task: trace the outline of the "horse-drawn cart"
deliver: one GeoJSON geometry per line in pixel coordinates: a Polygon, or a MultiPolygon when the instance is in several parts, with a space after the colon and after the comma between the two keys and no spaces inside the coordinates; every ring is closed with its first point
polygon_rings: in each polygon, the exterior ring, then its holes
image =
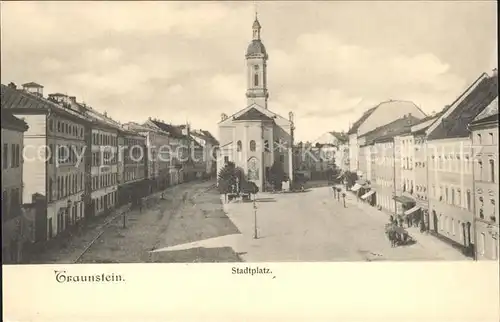
{"type": "Polygon", "coordinates": [[[403,227],[399,226],[394,223],[390,223],[385,225],[385,231],[388,238],[391,243],[392,248],[393,247],[401,245],[405,245],[409,243],[413,242],[413,239],[409,234],[403,227]]]}

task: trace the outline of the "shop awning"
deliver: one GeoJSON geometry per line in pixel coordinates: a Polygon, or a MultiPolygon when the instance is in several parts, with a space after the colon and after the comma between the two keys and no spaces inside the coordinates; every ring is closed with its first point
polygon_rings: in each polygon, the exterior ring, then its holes
{"type": "Polygon", "coordinates": [[[361,195],[361,199],[365,200],[366,199],[375,193],[375,191],[373,190],[371,190],[369,191],[362,196],[361,195]]]}
{"type": "Polygon", "coordinates": [[[396,196],[392,198],[394,199],[394,200],[403,204],[407,204],[414,203],[416,202],[411,198],[406,196],[396,196]]]}
{"type": "Polygon", "coordinates": [[[414,206],[414,207],[404,212],[404,215],[409,215],[419,210],[420,209],[422,209],[418,206],[414,206]]]}
{"type": "Polygon", "coordinates": [[[351,189],[351,191],[354,191],[355,192],[362,188],[362,186],[356,183],[351,189]]]}

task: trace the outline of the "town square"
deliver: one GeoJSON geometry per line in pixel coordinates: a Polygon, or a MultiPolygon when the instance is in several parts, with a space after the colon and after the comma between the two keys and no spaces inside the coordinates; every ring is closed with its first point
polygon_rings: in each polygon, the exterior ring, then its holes
{"type": "MultiPolygon", "coordinates": [[[[422,37],[419,27],[403,24],[414,37],[400,34],[388,23],[399,16],[375,6],[370,9],[388,17],[380,26],[393,31],[394,43],[380,31],[362,25],[362,34],[316,10],[310,23],[298,23],[301,5],[283,4],[284,16],[279,3],[239,3],[186,4],[157,2],[149,5],[151,18],[117,23],[104,19],[94,22],[95,12],[79,11],[70,4],[2,4],[2,9],[14,13],[6,16],[1,93],[2,131],[2,252],[4,264],[270,262],[474,261],[498,260],[498,83],[495,42],[489,38],[494,20],[487,3],[457,5],[413,4],[388,6],[408,17],[427,14],[429,6],[436,6],[436,16],[428,19],[437,26],[451,18],[450,7],[462,15],[470,9],[487,18],[480,24],[467,20],[467,28],[485,36],[474,38],[481,50],[457,38],[447,44],[445,31],[422,37]],[[40,19],[60,11],[73,18],[72,33],[82,36],[77,41],[49,19],[46,29],[38,31],[14,18],[27,7],[40,19]],[[184,20],[202,12],[205,20],[184,20]],[[39,59],[30,55],[34,48],[41,54],[39,59]],[[377,36],[382,47],[370,42],[377,36]],[[407,53],[397,46],[405,41],[407,53]]],[[[339,19],[354,9],[374,20],[369,9],[333,2],[320,4],[339,19]]],[[[129,17],[135,4],[115,7],[109,3],[91,4],[115,17],[129,17]]]]}

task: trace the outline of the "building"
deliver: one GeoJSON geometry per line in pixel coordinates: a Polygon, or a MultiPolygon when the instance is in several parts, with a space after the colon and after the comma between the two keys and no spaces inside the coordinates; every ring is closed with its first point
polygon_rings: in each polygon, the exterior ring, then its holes
{"type": "Polygon", "coordinates": [[[28,125],[22,120],[13,116],[8,110],[4,110],[2,105],[1,122],[2,169],[2,264],[17,263],[22,260],[23,248],[26,239],[23,233],[26,229],[27,224],[22,215],[23,193],[23,164],[24,132],[28,129],[28,125]]]}
{"type": "Polygon", "coordinates": [[[168,134],[169,138],[170,156],[170,169],[169,167],[170,182],[173,186],[184,182],[186,169],[190,155],[189,151],[190,139],[182,133],[182,129],[177,126],[155,119],[149,119],[146,125],[164,132],[168,134]]]}
{"type": "MultiPolygon", "coordinates": [[[[429,171],[428,182],[430,218],[431,231],[440,238],[462,249],[464,253],[470,255],[474,254],[474,234],[472,226],[475,206],[474,200],[473,159],[473,149],[468,126],[480,112],[488,106],[497,96],[498,79],[496,75],[491,77],[484,73],[450,105],[444,110],[442,115],[426,130],[429,171]]],[[[476,167],[480,167],[481,163],[477,162],[476,167]]]]}
{"type": "MultiPolygon", "coordinates": [[[[365,112],[351,127],[347,133],[349,140],[349,171],[356,172],[359,170],[359,146],[366,144],[362,142],[358,142],[358,138],[374,130],[406,115],[411,115],[419,119],[424,118],[426,115],[419,107],[412,102],[397,100],[390,100],[381,103],[365,112]]],[[[363,173],[358,173],[358,175],[363,175],[363,173]]]]}
{"type": "Polygon", "coordinates": [[[370,179],[370,190],[365,192],[361,199],[372,198],[371,202],[380,208],[395,214],[403,215],[406,208],[402,206],[408,202],[412,208],[411,201],[402,196],[403,187],[400,185],[402,174],[400,170],[402,161],[401,156],[401,136],[405,135],[411,131],[411,127],[421,120],[413,115],[408,114],[400,118],[385,125],[379,127],[359,137],[358,141],[362,144],[361,149],[365,151],[364,157],[365,161],[359,163],[366,164],[370,179]],[[371,195],[366,195],[369,191],[371,195]]]}
{"type": "Polygon", "coordinates": [[[196,142],[202,146],[204,152],[203,157],[205,162],[206,168],[205,172],[208,177],[212,177],[216,176],[217,167],[216,164],[217,156],[216,152],[219,145],[219,143],[213,136],[210,132],[201,129],[199,130],[193,130],[190,132],[191,136],[196,142]]]}
{"type": "Polygon", "coordinates": [[[267,67],[268,55],[260,36],[261,27],[257,17],[253,24],[253,38],[247,49],[246,55],[247,75],[247,107],[230,116],[222,114],[221,120],[218,124],[220,143],[217,165],[218,173],[229,161],[234,162],[236,166],[242,168],[247,175],[248,180],[252,181],[263,191],[268,180],[269,170],[275,161],[281,164],[289,178],[293,178],[293,133],[294,129],[293,120],[293,115],[290,111],[288,119],[277,114],[268,109],[267,67]]]}
{"type": "Polygon", "coordinates": [[[141,198],[145,196],[149,193],[151,184],[148,179],[147,167],[148,163],[147,153],[148,154],[146,137],[138,133],[122,128],[118,133],[118,162],[117,166],[118,170],[118,205],[122,205],[128,203],[137,204],[141,198]]]}
{"type": "Polygon", "coordinates": [[[474,233],[477,244],[476,251],[476,259],[481,260],[488,259],[497,260],[499,253],[498,249],[499,245],[498,235],[499,231],[499,212],[498,208],[499,190],[498,185],[499,181],[498,160],[498,96],[494,101],[473,120],[469,126],[471,133],[473,148],[473,154],[477,161],[473,171],[474,184],[473,189],[475,197],[475,204],[474,233]]]}
{"type": "Polygon", "coordinates": [[[85,138],[87,125],[93,121],[82,112],[78,106],[71,103],[75,100],[72,96],[61,100],[58,95],[51,95],[48,99],[43,97],[43,86],[35,83],[26,83],[20,91],[15,85],[7,86],[2,85],[1,101],[2,109],[10,109],[14,115],[24,118],[29,127],[24,134],[24,145],[30,149],[25,151],[25,156],[30,161],[24,163],[23,174],[24,187],[23,192],[23,202],[27,204],[45,204],[44,211],[38,211],[35,224],[36,241],[43,241],[53,238],[81,220],[85,215],[84,202],[85,188],[85,160],[84,155],[86,144],[85,138]]]}
{"type": "Polygon", "coordinates": [[[428,127],[432,125],[441,114],[439,113],[427,117],[423,119],[418,123],[411,127],[411,133],[402,137],[402,141],[406,141],[402,147],[405,151],[401,153],[409,157],[408,161],[404,157],[401,164],[402,168],[402,184],[405,188],[402,194],[415,200],[415,208],[410,209],[407,213],[408,216],[413,214],[425,224],[424,229],[428,230],[429,218],[428,181],[427,183],[428,169],[427,157],[428,158],[425,132],[428,127]],[[403,169],[411,167],[413,169],[403,169]],[[410,163],[409,167],[406,163],[410,163]],[[406,187],[410,187],[409,191],[406,187]]]}
{"type": "Polygon", "coordinates": [[[318,171],[324,171],[327,169],[341,169],[344,164],[345,167],[346,156],[348,149],[348,138],[345,132],[328,131],[319,137],[319,138],[312,142],[310,149],[313,158],[307,159],[309,155],[308,152],[304,154],[306,163],[311,170],[318,171]]]}
{"type": "Polygon", "coordinates": [[[188,159],[184,166],[184,181],[189,181],[206,176],[206,168],[205,153],[203,145],[192,135],[190,125],[189,124],[178,126],[182,134],[186,139],[188,143],[187,145],[188,149],[188,159]]]}
{"type": "Polygon", "coordinates": [[[107,116],[106,113],[102,114],[89,106],[81,104],[87,115],[94,120],[88,128],[89,135],[86,137],[87,151],[86,157],[88,158],[86,174],[88,179],[86,204],[88,216],[97,216],[110,213],[117,206],[118,200],[118,137],[121,125],[107,116]]]}
{"type": "Polygon", "coordinates": [[[155,126],[150,125],[149,120],[142,125],[137,123],[131,122],[124,124],[124,128],[138,133],[146,137],[146,144],[148,152],[148,163],[147,168],[148,178],[153,184],[151,188],[154,191],[163,190],[170,186],[170,167],[171,163],[170,156],[170,138],[168,133],[159,129],[155,126]]]}

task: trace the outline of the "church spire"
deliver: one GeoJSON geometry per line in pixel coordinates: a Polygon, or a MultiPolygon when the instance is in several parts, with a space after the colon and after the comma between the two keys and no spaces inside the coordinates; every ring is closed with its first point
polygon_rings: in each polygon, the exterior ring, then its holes
{"type": "Polygon", "coordinates": [[[253,23],[252,30],[253,28],[253,40],[260,40],[260,34],[261,26],[258,19],[258,14],[256,10],[255,15],[255,19],[253,23]]]}

